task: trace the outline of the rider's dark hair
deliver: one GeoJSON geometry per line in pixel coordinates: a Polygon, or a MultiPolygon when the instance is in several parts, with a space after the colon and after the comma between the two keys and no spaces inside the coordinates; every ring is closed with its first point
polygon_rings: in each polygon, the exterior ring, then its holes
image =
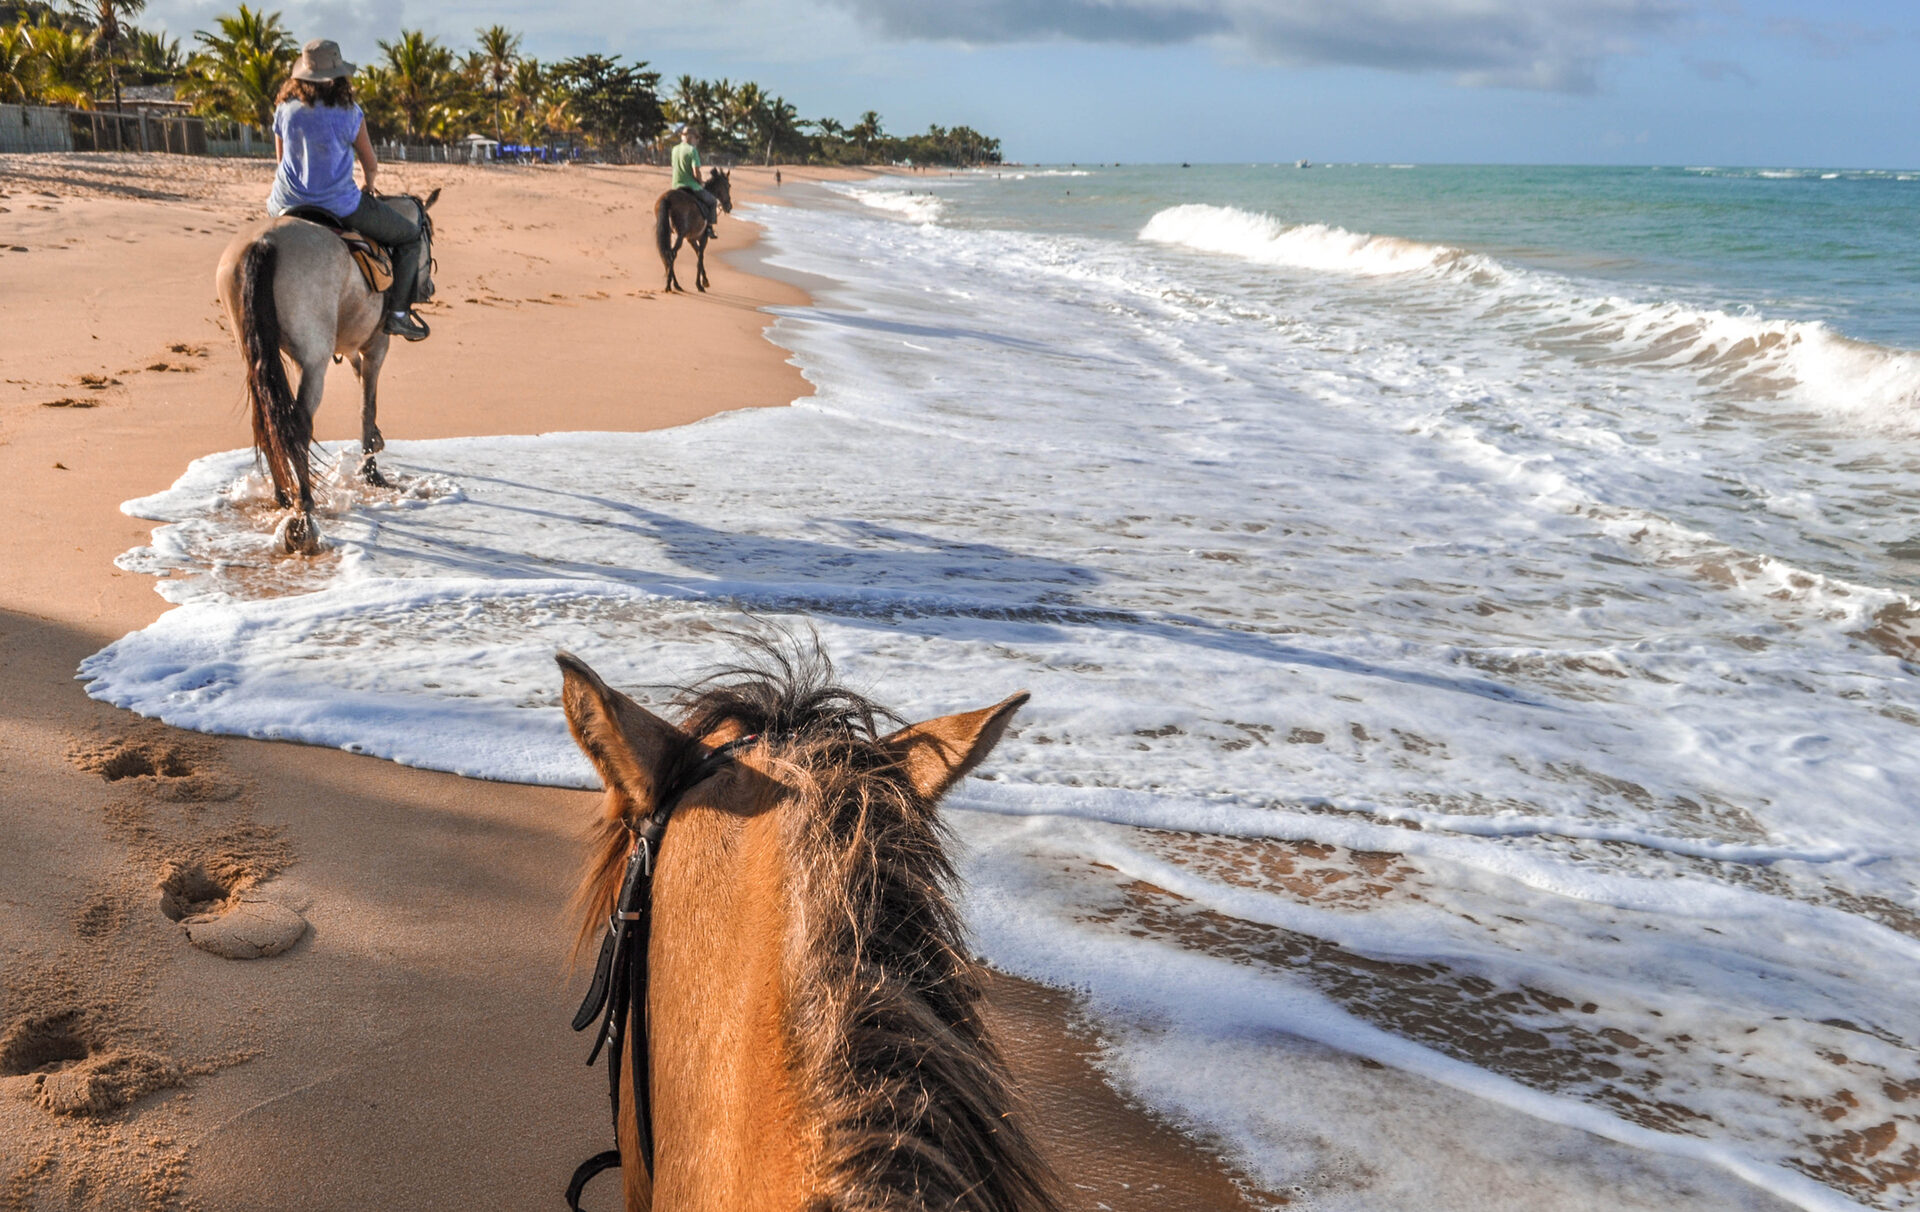
{"type": "Polygon", "coordinates": [[[290,78],[281,88],[276,97],[276,104],[297,100],[310,106],[321,105],[343,108],[353,103],[351,80],[348,76],[324,81],[308,81],[290,78]]]}

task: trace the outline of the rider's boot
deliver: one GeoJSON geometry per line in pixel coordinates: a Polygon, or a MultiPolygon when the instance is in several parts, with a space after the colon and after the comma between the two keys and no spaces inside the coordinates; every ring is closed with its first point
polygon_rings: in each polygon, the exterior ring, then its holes
{"type": "Polygon", "coordinates": [[[410,311],[393,311],[388,314],[384,327],[386,333],[400,336],[411,342],[425,339],[431,334],[428,326],[410,311]]]}

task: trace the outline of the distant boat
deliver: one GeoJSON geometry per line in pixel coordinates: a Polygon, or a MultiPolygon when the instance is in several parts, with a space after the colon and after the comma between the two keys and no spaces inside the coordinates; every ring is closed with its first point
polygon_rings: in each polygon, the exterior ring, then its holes
{"type": "Polygon", "coordinates": [[[1295,162],[1295,168],[1303,169],[1312,167],[1312,163],[1306,159],[1300,159],[1295,162]]]}
{"type": "Polygon", "coordinates": [[[1187,162],[1182,162],[1180,168],[1187,169],[1191,167],[1191,164],[1187,162]]]}

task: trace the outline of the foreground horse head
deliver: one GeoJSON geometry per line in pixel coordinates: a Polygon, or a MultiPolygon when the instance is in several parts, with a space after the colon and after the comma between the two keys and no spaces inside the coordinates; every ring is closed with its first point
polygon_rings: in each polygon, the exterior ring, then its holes
{"type": "Polygon", "coordinates": [[[1045,1212],[1056,1207],[1052,1181],[1017,1112],[1003,1064],[982,1023],[982,988],[948,891],[953,880],[934,803],[990,752],[1027,696],[882,733],[883,711],[833,684],[824,657],[773,657],[764,669],[731,671],[682,696],[678,723],[668,723],[606,685],[578,659],[562,654],[564,708],[573,734],[607,786],[593,849],[577,898],[583,943],[616,912],[638,836],[656,836],[650,911],[638,900],[645,973],[632,995],[640,1004],[615,1056],[618,1154],[628,1210],[956,1209],[965,1212],[1045,1212]],[[671,828],[649,835],[649,818],[671,813],[671,828]]]}
{"type": "MultiPolygon", "coordinates": [[[[660,195],[655,204],[656,244],[665,272],[665,290],[682,290],[675,272],[676,255],[683,243],[691,243],[696,253],[696,288],[704,293],[710,283],[704,267],[704,250],[712,233],[705,215],[684,189],[670,189],[660,195]]],[[[704,183],[707,190],[715,196],[724,212],[731,213],[732,205],[729,174],[717,167],[710,170],[704,183]]]]}
{"type": "MultiPolygon", "coordinates": [[[[216,271],[215,284],[247,367],[246,390],[255,448],[271,478],[278,505],[296,510],[283,522],[275,541],[283,552],[313,555],[321,546],[313,516],[310,458],[313,418],[322,399],[327,364],[335,357],[349,357],[363,388],[361,475],[373,484],[384,484],[373,457],[384,445],[376,419],[378,379],[391,340],[383,329],[385,295],[370,288],[335,231],[304,219],[282,216],[242,232],[227,248],[216,271]],[[290,385],[283,356],[299,369],[298,389],[290,385]]],[[[441,192],[436,188],[426,199],[403,194],[382,199],[419,219],[425,243],[415,281],[415,299],[432,297],[432,222],[427,213],[441,192]]]]}

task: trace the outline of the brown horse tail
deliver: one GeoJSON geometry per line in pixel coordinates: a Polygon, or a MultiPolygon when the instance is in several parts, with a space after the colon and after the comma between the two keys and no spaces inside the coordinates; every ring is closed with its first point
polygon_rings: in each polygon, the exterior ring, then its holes
{"type": "Polygon", "coordinates": [[[667,271],[669,288],[672,283],[673,260],[671,215],[672,211],[671,191],[658,200],[655,207],[655,225],[656,245],[663,267],[667,271]]]}
{"type": "Polygon", "coordinates": [[[273,243],[259,238],[244,252],[239,269],[241,342],[247,363],[246,387],[255,449],[267,466],[280,506],[299,504],[303,511],[310,508],[307,468],[311,438],[311,419],[298,403],[289,382],[280,352],[281,332],[274,295],[276,252],[273,243]]]}

